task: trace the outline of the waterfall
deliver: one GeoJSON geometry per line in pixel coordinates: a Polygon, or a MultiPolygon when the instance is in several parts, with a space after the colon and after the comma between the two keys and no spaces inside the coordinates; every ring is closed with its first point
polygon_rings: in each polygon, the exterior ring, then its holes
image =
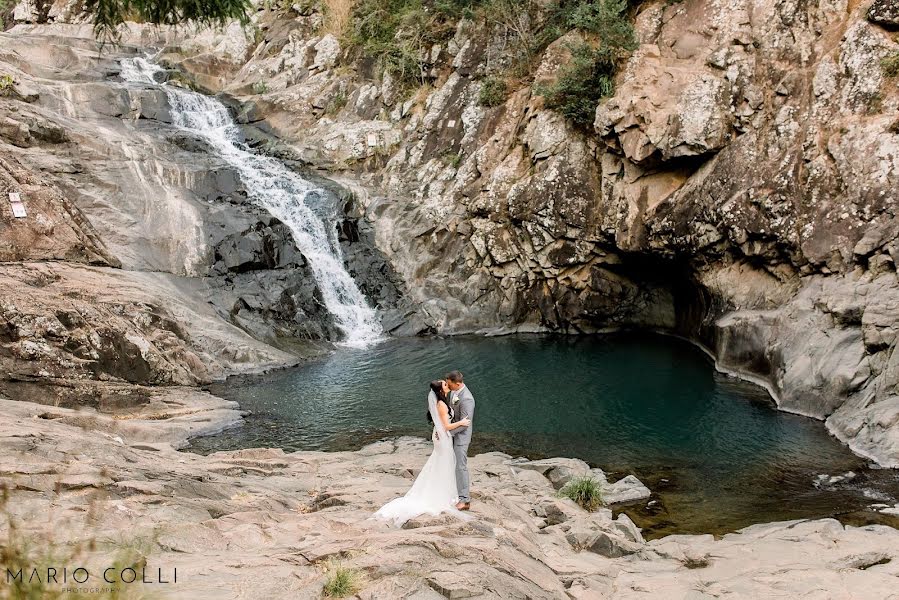
{"type": "Polygon", "coordinates": [[[165,69],[143,58],[132,58],[122,60],[121,77],[126,81],[160,86],[167,95],[175,125],[205,140],[220,158],[239,173],[251,199],[289,227],[298,248],[307,259],[326,306],[344,335],[342,345],[365,346],[382,335],[379,320],[345,267],[335,227],[328,220],[336,216],[331,206],[331,214],[323,214],[329,207],[316,205],[316,200],[326,197],[324,190],[299,176],[278,160],[253,153],[242,143],[239,131],[227,108],[214,98],[173,86],[158,84],[154,76],[165,69]]]}

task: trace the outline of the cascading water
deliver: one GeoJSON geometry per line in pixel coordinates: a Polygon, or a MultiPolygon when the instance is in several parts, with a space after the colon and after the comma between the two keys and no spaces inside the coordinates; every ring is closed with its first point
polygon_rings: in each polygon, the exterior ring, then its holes
{"type": "Polygon", "coordinates": [[[327,216],[318,216],[309,202],[322,195],[323,190],[293,172],[278,160],[250,152],[242,142],[236,125],[225,106],[213,98],[172,86],[158,84],[155,75],[165,69],[143,58],[123,59],[121,77],[126,81],[160,86],[167,95],[175,125],[204,139],[225,162],[239,173],[252,200],[288,226],[299,249],[308,261],[326,306],[344,335],[343,345],[365,346],[379,338],[382,331],[377,316],[345,268],[335,228],[327,225],[327,216]]]}

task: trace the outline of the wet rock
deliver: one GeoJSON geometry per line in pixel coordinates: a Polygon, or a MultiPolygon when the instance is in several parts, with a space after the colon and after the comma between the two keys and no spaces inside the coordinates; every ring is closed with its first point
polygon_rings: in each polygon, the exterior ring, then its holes
{"type": "Polygon", "coordinates": [[[138,105],[138,114],[141,119],[149,119],[165,123],[173,123],[167,95],[161,90],[149,89],[145,89],[140,91],[136,98],[138,105]]]}
{"type": "Polygon", "coordinates": [[[604,504],[613,504],[629,502],[640,500],[650,497],[651,493],[649,489],[633,475],[629,475],[613,483],[604,485],[602,495],[604,504]]]}

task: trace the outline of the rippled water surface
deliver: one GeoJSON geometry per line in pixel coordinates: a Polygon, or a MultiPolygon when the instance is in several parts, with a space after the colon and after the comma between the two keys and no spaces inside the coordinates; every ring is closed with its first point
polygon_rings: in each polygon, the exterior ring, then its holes
{"type": "Polygon", "coordinates": [[[840,516],[852,522],[885,521],[865,509],[874,502],[896,502],[899,495],[899,473],[873,469],[828,434],[822,422],[777,411],[765,390],[717,372],[705,354],[682,340],[660,336],[623,334],[585,337],[523,336],[392,340],[368,349],[345,349],[301,367],[257,377],[233,378],[212,392],[234,400],[251,413],[241,427],[193,443],[198,452],[259,446],[332,450],[353,449],[371,441],[397,435],[427,435],[430,430],[425,419],[427,382],[456,367],[463,372],[477,404],[472,454],[493,449],[527,457],[566,456],[581,458],[618,476],[635,473],[654,491],[653,503],[642,502],[625,509],[651,536],[674,532],[726,532],[752,523],[805,517],[840,516]],[[836,475],[850,470],[857,474],[850,481],[832,485],[814,485],[818,474],[836,475]]]}

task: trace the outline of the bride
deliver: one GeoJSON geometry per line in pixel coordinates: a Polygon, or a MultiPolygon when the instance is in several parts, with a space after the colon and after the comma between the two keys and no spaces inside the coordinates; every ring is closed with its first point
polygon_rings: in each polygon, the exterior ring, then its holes
{"type": "Polygon", "coordinates": [[[450,512],[456,514],[461,518],[467,518],[454,507],[457,500],[457,490],[455,474],[455,459],[451,437],[448,431],[470,425],[469,418],[452,423],[453,414],[447,399],[449,388],[446,381],[438,380],[430,383],[430,391],[428,397],[428,417],[434,424],[433,439],[434,449],[409,491],[403,496],[395,499],[385,505],[373,515],[374,518],[387,521],[398,527],[410,519],[422,514],[437,515],[443,512],[450,512]]]}

